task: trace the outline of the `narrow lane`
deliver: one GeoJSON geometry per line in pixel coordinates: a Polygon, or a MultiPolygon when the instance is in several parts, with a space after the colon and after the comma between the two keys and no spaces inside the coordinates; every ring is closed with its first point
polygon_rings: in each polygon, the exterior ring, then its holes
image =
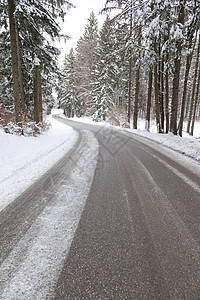
{"type": "MultiPolygon", "coordinates": [[[[137,139],[108,128],[101,128],[93,126],[92,129],[95,133],[100,145],[99,154],[99,159],[91,190],[71,247],[59,278],[53,299],[167,299],[177,299],[196,300],[200,298],[200,249],[199,245],[200,237],[200,173],[194,173],[178,162],[137,139]]],[[[80,128],[87,128],[89,126],[62,120],[76,129],[80,128]]]]}

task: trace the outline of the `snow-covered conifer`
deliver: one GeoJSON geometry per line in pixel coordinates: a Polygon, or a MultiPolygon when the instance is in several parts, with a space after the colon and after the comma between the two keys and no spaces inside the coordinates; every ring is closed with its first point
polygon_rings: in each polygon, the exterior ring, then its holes
{"type": "Polygon", "coordinates": [[[64,63],[61,80],[60,81],[59,94],[58,92],[60,105],[64,110],[64,111],[68,118],[74,116],[74,114],[79,115],[79,107],[75,92],[74,83],[74,69],[75,55],[73,49],[71,49],[69,53],[65,58],[64,63]]]}
{"type": "Polygon", "coordinates": [[[117,67],[114,54],[113,53],[116,49],[115,40],[115,36],[109,18],[107,18],[99,35],[98,45],[95,52],[96,58],[96,63],[94,72],[94,76],[95,80],[92,84],[93,88],[92,92],[94,104],[96,110],[93,118],[101,118],[105,120],[106,115],[108,111],[117,101],[115,98],[115,94],[117,85],[117,67]]]}
{"type": "Polygon", "coordinates": [[[94,75],[94,70],[96,62],[96,58],[94,54],[95,49],[97,44],[98,30],[97,24],[97,20],[93,12],[92,12],[86,23],[84,35],[79,39],[76,50],[76,57],[74,65],[75,79],[75,87],[77,99],[79,103],[80,107],[80,114],[91,115],[94,113],[92,103],[92,87],[91,83],[94,82],[93,73],[94,75]]]}

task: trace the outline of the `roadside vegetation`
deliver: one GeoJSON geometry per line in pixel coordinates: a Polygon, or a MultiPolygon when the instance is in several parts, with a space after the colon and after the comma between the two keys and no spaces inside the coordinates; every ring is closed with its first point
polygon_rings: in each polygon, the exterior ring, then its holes
{"type": "Polygon", "coordinates": [[[71,2],[63,0],[34,1],[28,0],[3,0],[0,4],[0,47],[1,51],[0,62],[0,126],[4,127],[4,131],[9,133],[16,132],[22,134],[27,131],[24,124],[34,127],[33,133],[49,127],[43,123],[43,113],[49,113],[54,105],[53,90],[57,91],[59,105],[68,117],[79,116],[90,116],[94,121],[107,120],[112,124],[137,129],[139,117],[146,120],[146,130],[150,132],[150,124],[155,120],[158,132],[182,136],[184,131],[193,136],[195,123],[200,117],[200,9],[199,0],[172,0],[168,1],[142,0],[105,0],[104,8],[101,13],[107,15],[102,28],[98,27],[97,17],[91,13],[85,26],[84,34],[80,38],[75,49],[71,49],[66,56],[61,70],[57,64],[59,51],[50,41],[69,37],[61,35],[60,20],[64,19],[65,11],[74,6],[71,2]]]}
{"type": "Polygon", "coordinates": [[[98,30],[97,20],[92,12],[85,27],[85,32],[78,42],[76,49],[72,49],[65,59],[62,72],[63,76],[59,86],[59,94],[60,104],[68,117],[76,116],[92,116],[93,120],[109,119],[117,125],[122,123],[126,128],[130,126],[137,130],[139,117],[146,120],[146,130],[150,130],[151,121],[155,119],[158,133],[171,133],[182,136],[183,130],[193,136],[195,121],[200,119],[200,99],[199,95],[200,73],[199,53],[200,49],[200,8],[199,1],[179,0],[162,1],[122,0],[107,0],[102,13],[112,12],[112,17],[107,17],[102,28],[98,30]]]}
{"type": "Polygon", "coordinates": [[[64,19],[65,11],[73,6],[69,1],[63,0],[34,1],[28,0],[4,0],[0,2],[0,47],[1,51],[0,60],[0,126],[4,128],[4,131],[8,133],[27,134],[36,135],[50,126],[43,121],[43,114],[44,110],[49,113],[54,104],[53,93],[53,89],[55,86],[55,79],[59,74],[59,70],[57,66],[57,61],[60,51],[54,46],[51,41],[62,38],[67,38],[67,36],[61,36],[59,21],[64,19]]]}

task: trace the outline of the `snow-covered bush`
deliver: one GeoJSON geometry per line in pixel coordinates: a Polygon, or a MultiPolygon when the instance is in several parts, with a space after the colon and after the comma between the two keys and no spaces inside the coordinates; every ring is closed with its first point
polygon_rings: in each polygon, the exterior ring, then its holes
{"type": "Polygon", "coordinates": [[[43,122],[37,123],[32,120],[32,119],[25,116],[23,116],[23,120],[21,122],[17,123],[16,124],[15,118],[15,114],[7,108],[5,107],[1,104],[0,107],[0,127],[3,128],[3,129],[5,133],[21,135],[28,136],[36,136],[40,134],[45,131],[49,130],[51,126],[52,125],[48,122],[43,122]]]}

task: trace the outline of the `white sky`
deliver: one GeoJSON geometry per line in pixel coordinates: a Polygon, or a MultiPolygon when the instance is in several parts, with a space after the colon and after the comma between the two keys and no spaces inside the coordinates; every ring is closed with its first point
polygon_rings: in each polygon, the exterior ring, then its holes
{"type": "Polygon", "coordinates": [[[59,62],[62,63],[64,59],[65,54],[68,54],[71,48],[75,48],[79,37],[83,35],[85,26],[89,17],[91,12],[93,11],[98,19],[99,23],[99,27],[101,28],[104,21],[106,17],[105,13],[104,15],[99,15],[100,10],[102,9],[106,1],[107,0],[71,0],[71,1],[76,7],[77,8],[73,8],[66,13],[65,20],[64,24],[61,25],[62,29],[62,33],[68,35],[72,38],[69,40],[65,42],[67,43],[59,43],[57,46],[61,51],[62,52],[59,58],[59,62]]]}

